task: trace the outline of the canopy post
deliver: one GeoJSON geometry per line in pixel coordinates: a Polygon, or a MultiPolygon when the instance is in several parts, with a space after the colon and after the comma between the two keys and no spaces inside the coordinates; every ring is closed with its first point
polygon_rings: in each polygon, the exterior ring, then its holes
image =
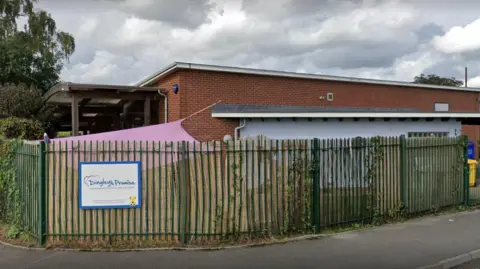
{"type": "Polygon", "coordinates": [[[144,102],[144,126],[146,126],[150,125],[151,107],[151,101],[150,97],[146,97],[146,98],[144,102]]]}
{"type": "Polygon", "coordinates": [[[71,106],[72,126],[72,135],[74,136],[78,136],[79,132],[79,107],[78,96],[72,94],[71,102],[71,106]]]}

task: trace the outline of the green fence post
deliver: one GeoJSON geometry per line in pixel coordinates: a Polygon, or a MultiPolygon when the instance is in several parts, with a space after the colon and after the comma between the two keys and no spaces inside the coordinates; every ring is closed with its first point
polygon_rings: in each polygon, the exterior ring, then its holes
{"type": "Polygon", "coordinates": [[[400,138],[400,170],[401,180],[400,184],[401,190],[400,188],[401,196],[401,201],[402,203],[404,208],[406,209],[407,205],[407,186],[406,188],[407,182],[407,171],[406,144],[406,139],[405,135],[401,135],[400,138]]]}
{"type": "Polygon", "coordinates": [[[314,138],[313,144],[313,148],[312,152],[313,156],[312,177],[313,182],[312,187],[312,193],[313,191],[312,200],[313,198],[312,205],[312,216],[314,231],[316,233],[318,233],[320,229],[320,211],[319,182],[320,178],[319,167],[319,140],[314,138]]]}
{"type": "Polygon", "coordinates": [[[180,215],[181,219],[180,230],[180,238],[182,243],[185,244],[187,243],[189,236],[190,238],[188,227],[189,220],[188,216],[190,212],[189,204],[190,194],[190,181],[188,169],[189,161],[187,149],[185,141],[178,145],[182,148],[178,149],[178,153],[182,158],[182,162],[178,164],[179,173],[178,177],[179,187],[178,185],[180,200],[180,215]]]}
{"type": "Polygon", "coordinates": [[[44,245],[45,241],[46,227],[46,173],[46,142],[42,141],[39,146],[39,181],[40,179],[39,186],[39,228],[38,230],[39,232],[38,236],[40,245],[44,245]]]}
{"type": "Polygon", "coordinates": [[[470,203],[470,199],[469,180],[469,170],[470,170],[468,162],[468,137],[466,136],[462,136],[461,142],[462,150],[463,163],[464,191],[464,204],[468,207],[470,203]]]}

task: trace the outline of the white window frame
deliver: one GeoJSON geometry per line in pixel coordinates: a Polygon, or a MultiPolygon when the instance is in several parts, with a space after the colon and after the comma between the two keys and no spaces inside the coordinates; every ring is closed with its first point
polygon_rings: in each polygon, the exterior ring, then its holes
{"type": "Polygon", "coordinates": [[[334,100],[334,94],[332,93],[327,93],[327,97],[326,97],[328,102],[329,100],[330,102],[334,100]]]}

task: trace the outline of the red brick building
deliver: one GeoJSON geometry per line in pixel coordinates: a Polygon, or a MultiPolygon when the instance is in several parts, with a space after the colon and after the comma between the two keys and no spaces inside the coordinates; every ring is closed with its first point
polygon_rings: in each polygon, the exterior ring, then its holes
{"type": "MultiPolygon", "coordinates": [[[[401,82],[351,78],[240,68],[184,63],[176,63],[141,81],[137,86],[145,86],[158,87],[164,89],[168,98],[168,122],[189,117],[183,124],[185,129],[197,139],[202,140],[222,139],[225,134],[233,135],[235,128],[239,126],[239,121],[232,119],[219,119],[211,117],[211,110],[207,109],[191,117],[191,115],[215,103],[234,104],[333,107],[382,108],[405,108],[416,109],[421,112],[435,112],[436,103],[442,111],[455,112],[479,112],[480,96],[480,89],[417,84],[401,82]]],[[[475,126],[467,126],[463,125],[462,130],[471,140],[478,141],[479,137],[479,129],[475,126]]],[[[160,112],[165,110],[163,103],[161,103],[160,112]]],[[[164,118],[160,116],[160,122],[164,122],[164,118]]]]}

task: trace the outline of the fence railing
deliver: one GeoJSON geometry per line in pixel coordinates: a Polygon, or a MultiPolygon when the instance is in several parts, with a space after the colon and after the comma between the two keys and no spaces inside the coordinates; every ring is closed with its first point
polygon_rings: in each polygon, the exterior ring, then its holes
{"type": "Polygon", "coordinates": [[[2,143],[2,157],[0,167],[0,219],[12,223],[17,226],[21,226],[28,231],[35,237],[40,238],[41,230],[41,214],[39,201],[41,196],[40,189],[41,182],[40,179],[40,147],[38,143],[25,142],[21,143],[2,143]]]}
{"type": "Polygon", "coordinates": [[[84,240],[99,241],[112,239],[125,240],[165,240],[183,243],[230,238],[234,236],[262,234],[315,233],[325,228],[343,224],[374,222],[399,214],[411,215],[452,206],[468,203],[470,194],[466,161],[466,138],[420,138],[387,137],[366,139],[296,140],[243,140],[228,142],[189,143],[112,141],[100,142],[69,142],[22,146],[17,150],[15,162],[23,226],[39,237],[40,243],[70,240],[84,240]],[[79,209],[79,162],[100,162],[141,161],[143,203],[140,208],[114,209],[79,209]]]}

